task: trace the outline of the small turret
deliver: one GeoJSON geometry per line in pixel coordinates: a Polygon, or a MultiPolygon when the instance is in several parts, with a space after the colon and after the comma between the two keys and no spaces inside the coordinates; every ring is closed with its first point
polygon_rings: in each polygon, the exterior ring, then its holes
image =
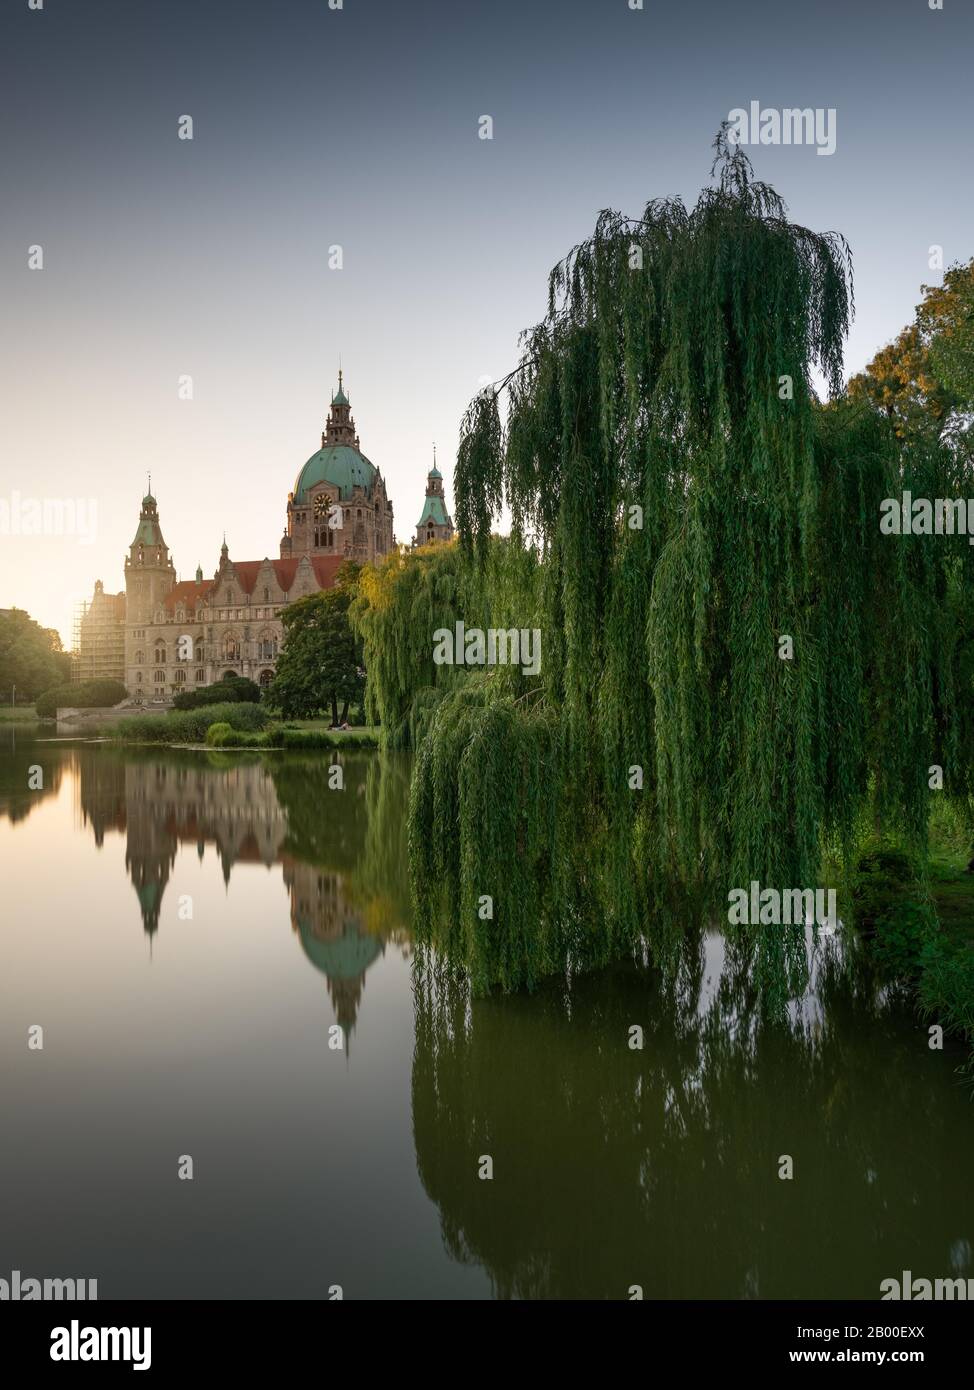
{"type": "Polygon", "coordinates": [[[333,445],[346,445],[357,448],[358,438],[353,419],[350,412],[350,403],[343,389],[341,368],[339,370],[339,380],[338,391],[331,397],[331,406],[322,440],[322,448],[333,445]]]}
{"type": "Polygon", "coordinates": [[[436,464],[436,450],[434,444],[434,453],[433,466],[428,474],[425,503],[421,516],[417,525],[414,545],[424,545],[451,540],[454,534],[452,518],[446,510],[443,477],[436,464]]]}

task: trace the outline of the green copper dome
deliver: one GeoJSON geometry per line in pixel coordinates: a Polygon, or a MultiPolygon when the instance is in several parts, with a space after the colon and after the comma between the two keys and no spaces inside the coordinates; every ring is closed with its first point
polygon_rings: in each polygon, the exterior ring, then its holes
{"type": "Polygon", "coordinates": [[[349,405],[350,403],[340,383],[337,394],[332,396],[332,405],[349,405]]]}
{"type": "Polygon", "coordinates": [[[294,490],[294,501],[299,504],[307,503],[309,490],[324,481],[338,487],[343,500],[351,497],[353,488],[357,485],[370,491],[376,475],[376,467],[357,450],[347,445],[327,445],[308,459],[297,477],[294,490]]]}
{"type": "Polygon", "coordinates": [[[445,511],[443,500],[438,496],[426,496],[424,508],[417,526],[421,527],[431,520],[436,525],[447,527],[450,523],[445,511]]]}

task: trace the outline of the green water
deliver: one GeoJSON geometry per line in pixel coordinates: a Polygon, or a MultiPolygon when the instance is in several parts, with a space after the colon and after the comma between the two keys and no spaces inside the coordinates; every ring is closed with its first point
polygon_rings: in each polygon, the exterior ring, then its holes
{"type": "Polygon", "coordinates": [[[532,996],[471,1001],[460,978],[412,946],[406,857],[407,760],[368,754],[343,756],[344,790],[328,790],[327,756],[184,753],[33,740],[4,729],[0,767],[2,1143],[0,1147],[0,1274],[98,1278],[99,1297],[324,1297],[338,1284],[347,1298],[624,1297],[637,1284],[647,1298],[877,1298],[882,1278],[974,1276],[974,1211],[970,1182],[974,1106],[955,1074],[962,1050],[932,1051],[912,1012],[841,968],[833,944],[813,969],[813,989],[790,1005],[791,1027],[760,1027],[716,932],[693,942],[673,991],[643,962],[552,983],[532,996]],[[27,1048],[28,1029],[40,1024],[44,1049],[27,1048]],[[193,1158],[193,1181],[176,1176],[184,1155],[193,1158]],[[792,1157],[794,1178],[778,1178],[782,1155],[792,1157]],[[30,768],[41,768],[43,788],[29,790],[30,768]],[[337,1022],[347,1045],[333,1049],[337,1022]]]}

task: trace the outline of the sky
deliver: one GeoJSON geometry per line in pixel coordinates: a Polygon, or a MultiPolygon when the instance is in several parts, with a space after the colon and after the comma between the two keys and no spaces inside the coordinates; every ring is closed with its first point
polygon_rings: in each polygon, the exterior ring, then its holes
{"type": "Polygon", "coordinates": [[[609,206],[638,215],[650,197],[679,195],[691,203],[708,180],[718,126],[737,107],[834,109],[835,153],[820,156],[814,144],[748,147],[757,176],[775,185],[798,223],[846,234],[854,253],[856,314],[846,354],[849,375],[911,320],[924,283],[940,283],[930,247],[942,247],[944,265],[974,256],[972,0],[821,0],[799,3],[632,0],[340,0],[158,0],[0,0],[0,607],[19,606],[70,642],[73,612],[99,579],[116,592],[150,472],[166,541],[181,578],[215,571],[224,530],[232,560],[278,556],[288,493],[303,462],[317,450],[340,360],[363,451],[382,471],[394,503],[397,539],[412,539],[435,443],[450,502],[460,419],[472,394],[516,364],[518,334],[544,315],[547,273],[609,206]],[[48,534],[21,534],[32,503],[49,506],[48,534]],[[192,117],[192,139],[178,138],[183,117],[192,117]]]}

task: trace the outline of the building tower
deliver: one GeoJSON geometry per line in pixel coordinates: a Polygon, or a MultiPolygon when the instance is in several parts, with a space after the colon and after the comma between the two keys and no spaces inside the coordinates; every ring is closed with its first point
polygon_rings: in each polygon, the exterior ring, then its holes
{"type": "Polygon", "coordinates": [[[434,445],[434,464],[428,475],[425,502],[421,516],[417,524],[414,545],[419,546],[452,540],[454,533],[452,518],[446,510],[442,475],[436,466],[435,449],[434,445]]]}
{"type": "Polygon", "coordinates": [[[138,526],[124,565],[126,604],[125,654],[126,685],[131,693],[146,694],[148,669],[153,663],[153,655],[147,650],[145,628],[153,625],[176,581],[175,569],[161,531],[156,500],[150,491],[143,497],[138,526]]]}

